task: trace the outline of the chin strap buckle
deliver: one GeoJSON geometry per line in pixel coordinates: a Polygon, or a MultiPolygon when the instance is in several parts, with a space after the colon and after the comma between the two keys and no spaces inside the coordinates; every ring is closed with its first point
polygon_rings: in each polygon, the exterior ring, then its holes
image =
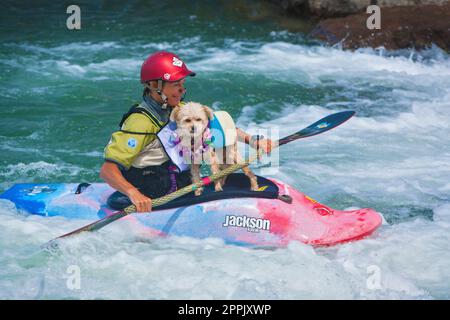
{"type": "Polygon", "coordinates": [[[163,81],[162,80],[158,80],[158,86],[156,91],[161,97],[163,101],[162,107],[163,111],[165,109],[167,109],[168,103],[168,97],[163,93],[162,92],[163,81]]]}

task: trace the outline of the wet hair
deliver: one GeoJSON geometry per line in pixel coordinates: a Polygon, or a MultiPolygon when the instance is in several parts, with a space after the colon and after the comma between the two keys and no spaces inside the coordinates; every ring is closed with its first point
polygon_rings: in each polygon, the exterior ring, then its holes
{"type": "Polygon", "coordinates": [[[151,93],[151,89],[147,86],[151,86],[151,82],[153,81],[148,81],[147,83],[146,81],[143,92],[143,96],[150,95],[151,93]]]}
{"type": "MultiPolygon", "coordinates": [[[[143,96],[148,95],[152,94],[151,93],[151,90],[146,86],[145,85],[143,92],[143,96]]],[[[151,80],[153,81],[148,81],[146,84],[150,86],[151,86],[151,82],[157,82],[157,80],[151,80]]],[[[163,81],[163,88],[165,85],[165,81],[163,81]]]]}

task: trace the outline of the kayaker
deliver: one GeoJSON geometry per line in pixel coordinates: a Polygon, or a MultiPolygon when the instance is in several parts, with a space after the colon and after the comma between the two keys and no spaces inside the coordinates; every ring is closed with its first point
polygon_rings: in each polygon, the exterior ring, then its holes
{"type": "MultiPolygon", "coordinates": [[[[169,52],[156,52],[146,59],[141,68],[141,82],[144,86],[143,99],[139,105],[134,105],[122,118],[119,131],[114,132],[104,151],[104,162],[100,171],[100,177],[113,188],[117,190],[109,199],[121,197],[134,204],[139,212],[149,212],[152,208],[152,198],[160,197],[179,188],[191,184],[190,171],[177,172],[156,135],[163,126],[168,123],[171,109],[180,104],[186,92],[184,85],[187,76],[196,76],[177,55],[169,52]]],[[[237,128],[237,139],[266,153],[271,151],[271,140],[252,136],[237,128]]]]}

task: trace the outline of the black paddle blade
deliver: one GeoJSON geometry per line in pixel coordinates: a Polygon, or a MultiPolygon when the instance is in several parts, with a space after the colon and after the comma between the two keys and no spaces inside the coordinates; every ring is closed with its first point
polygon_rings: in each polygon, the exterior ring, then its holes
{"type": "Polygon", "coordinates": [[[280,139],[278,145],[282,145],[297,139],[313,136],[324,132],[334,128],[338,126],[346,121],[352,117],[355,113],[355,111],[344,111],[329,115],[321,119],[307,127],[293,134],[280,139]]]}

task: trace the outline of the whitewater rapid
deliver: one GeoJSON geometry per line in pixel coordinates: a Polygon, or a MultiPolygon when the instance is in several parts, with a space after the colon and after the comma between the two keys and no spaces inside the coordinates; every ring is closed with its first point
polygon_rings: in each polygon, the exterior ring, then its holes
{"type": "MultiPolygon", "coordinates": [[[[292,133],[333,112],[354,109],[358,114],[347,123],[327,133],[293,143],[280,149],[280,166],[266,171],[268,175],[287,182],[320,202],[335,208],[371,207],[382,213],[386,221],[374,235],[367,239],[334,247],[318,249],[299,243],[292,243],[286,248],[274,250],[252,250],[224,244],[220,239],[197,240],[188,238],[148,239],[132,233],[124,222],[117,222],[94,234],[85,234],[65,241],[58,254],[38,253],[39,246],[52,238],[84,225],[88,221],[26,215],[4,201],[0,202],[0,298],[39,299],[57,298],[168,299],[450,299],[450,291],[450,58],[436,47],[421,53],[410,51],[390,53],[383,50],[362,49],[353,52],[316,45],[286,42],[286,33],[273,33],[269,42],[234,41],[230,39],[220,46],[204,42],[201,37],[189,38],[188,42],[134,43],[135,47],[150,52],[157,49],[176,50],[198,74],[200,85],[193,80],[190,98],[232,112],[239,126],[247,130],[276,128],[281,136],[292,133]],[[73,270],[80,271],[80,288],[71,288],[69,284],[73,270]],[[223,96],[204,92],[207,81],[211,81],[223,96]]],[[[78,86],[85,80],[89,85],[122,79],[131,81],[138,71],[142,57],[134,53],[125,54],[126,44],[118,42],[88,43],[50,47],[20,44],[25,56],[17,58],[2,58],[0,62],[12,68],[24,61],[36,61],[28,72],[48,77],[49,88],[40,87],[44,95],[52,93],[51,82],[56,78],[74,81],[78,86]],[[106,47],[112,55],[96,62],[89,62],[89,56],[106,47]]],[[[1,152],[42,152],[44,159],[9,160],[0,170],[2,191],[15,182],[74,179],[96,176],[100,160],[93,165],[71,161],[61,148],[45,147],[43,140],[47,129],[37,128],[21,138],[2,137],[1,152]]],[[[91,145],[71,151],[95,159],[101,159],[102,146],[91,145]]],[[[19,93],[10,89],[2,92],[2,97],[13,97],[19,93]]],[[[266,168],[254,167],[257,174],[266,168]]]]}

